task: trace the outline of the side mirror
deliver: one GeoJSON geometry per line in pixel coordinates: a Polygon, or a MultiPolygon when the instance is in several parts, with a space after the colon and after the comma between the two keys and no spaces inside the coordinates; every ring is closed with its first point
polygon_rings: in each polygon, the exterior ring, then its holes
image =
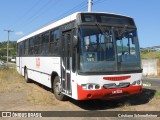
{"type": "Polygon", "coordinates": [[[73,47],[76,47],[78,43],[78,36],[74,35],[73,38],[73,47]]]}

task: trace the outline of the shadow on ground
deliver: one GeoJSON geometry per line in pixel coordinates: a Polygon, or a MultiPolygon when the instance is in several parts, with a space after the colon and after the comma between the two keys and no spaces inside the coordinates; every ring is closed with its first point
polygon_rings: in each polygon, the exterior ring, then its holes
{"type": "Polygon", "coordinates": [[[141,94],[131,96],[120,99],[114,100],[96,100],[82,101],[78,101],[71,99],[69,99],[70,102],[81,108],[85,110],[103,110],[117,108],[121,107],[126,105],[126,104],[130,106],[138,105],[147,104],[154,96],[156,92],[156,90],[152,89],[150,89],[144,88],[141,94]]]}
{"type": "MultiPolygon", "coordinates": [[[[123,99],[109,100],[95,100],[79,101],[75,100],[71,98],[68,99],[68,100],[70,103],[75,105],[81,108],[81,109],[88,110],[106,110],[117,108],[121,108],[121,107],[126,105],[129,106],[141,105],[146,104],[154,98],[156,91],[153,87],[153,90],[152,88],[148,89],[150,88],[143,88],[142,93],[140,94],[130,96],[122,98],[123,99]]],[[[48,91],[52,91],[52,90],[36,82],[32,81],[30,82],[33,83],[44,89],[48,91]]]]}

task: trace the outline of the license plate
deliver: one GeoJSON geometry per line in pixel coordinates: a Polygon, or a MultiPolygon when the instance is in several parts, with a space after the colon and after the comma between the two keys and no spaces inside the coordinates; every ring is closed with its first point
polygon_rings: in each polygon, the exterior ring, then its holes
{"type": "Polygon", "coordinates": [[[115,90],[111,92],[113,93],[111,94],[120,94],[124,92],[121,90],[115,90]]]}

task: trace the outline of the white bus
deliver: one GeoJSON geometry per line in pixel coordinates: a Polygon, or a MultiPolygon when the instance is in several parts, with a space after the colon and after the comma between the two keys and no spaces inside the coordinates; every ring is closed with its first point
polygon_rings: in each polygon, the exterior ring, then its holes
{"type": "Polygon", "coordinates": [[[67,96],[77,100],[102,99],[115,99],[117,98],[141,93],[142,89],[142,80],[141,82],[142,72],[141,65],[139,44],[137,34],[137,29],[133,19],[127,16],[108,13],[88,12],[78,12],[50,24],[22,38],[17,41],[17,51],[16,64],[18,72],[23,75],[26,81],[32,80],[37,82],[52,89],[55,95],[58,100],[65,100],[67,96]]]}

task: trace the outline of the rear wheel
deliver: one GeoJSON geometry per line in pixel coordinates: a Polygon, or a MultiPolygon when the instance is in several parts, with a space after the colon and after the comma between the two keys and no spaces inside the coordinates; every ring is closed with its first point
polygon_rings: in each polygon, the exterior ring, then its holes
{"type": "Polygon", "coordinates": [[[24,77],[26,82],[29,83],[30,81],[28,77],[27,67],[24,72],[24,77]]]}
{"type": "Polygon", "coordinates": [[[61,88],[60,81],[58,76],[56,76],[53,83],[53,88],[54,94],[56,98],[57,99],[61,101],[63,101],[67,100],[67,96],[65,95],[61,92],[61,88]]]}

